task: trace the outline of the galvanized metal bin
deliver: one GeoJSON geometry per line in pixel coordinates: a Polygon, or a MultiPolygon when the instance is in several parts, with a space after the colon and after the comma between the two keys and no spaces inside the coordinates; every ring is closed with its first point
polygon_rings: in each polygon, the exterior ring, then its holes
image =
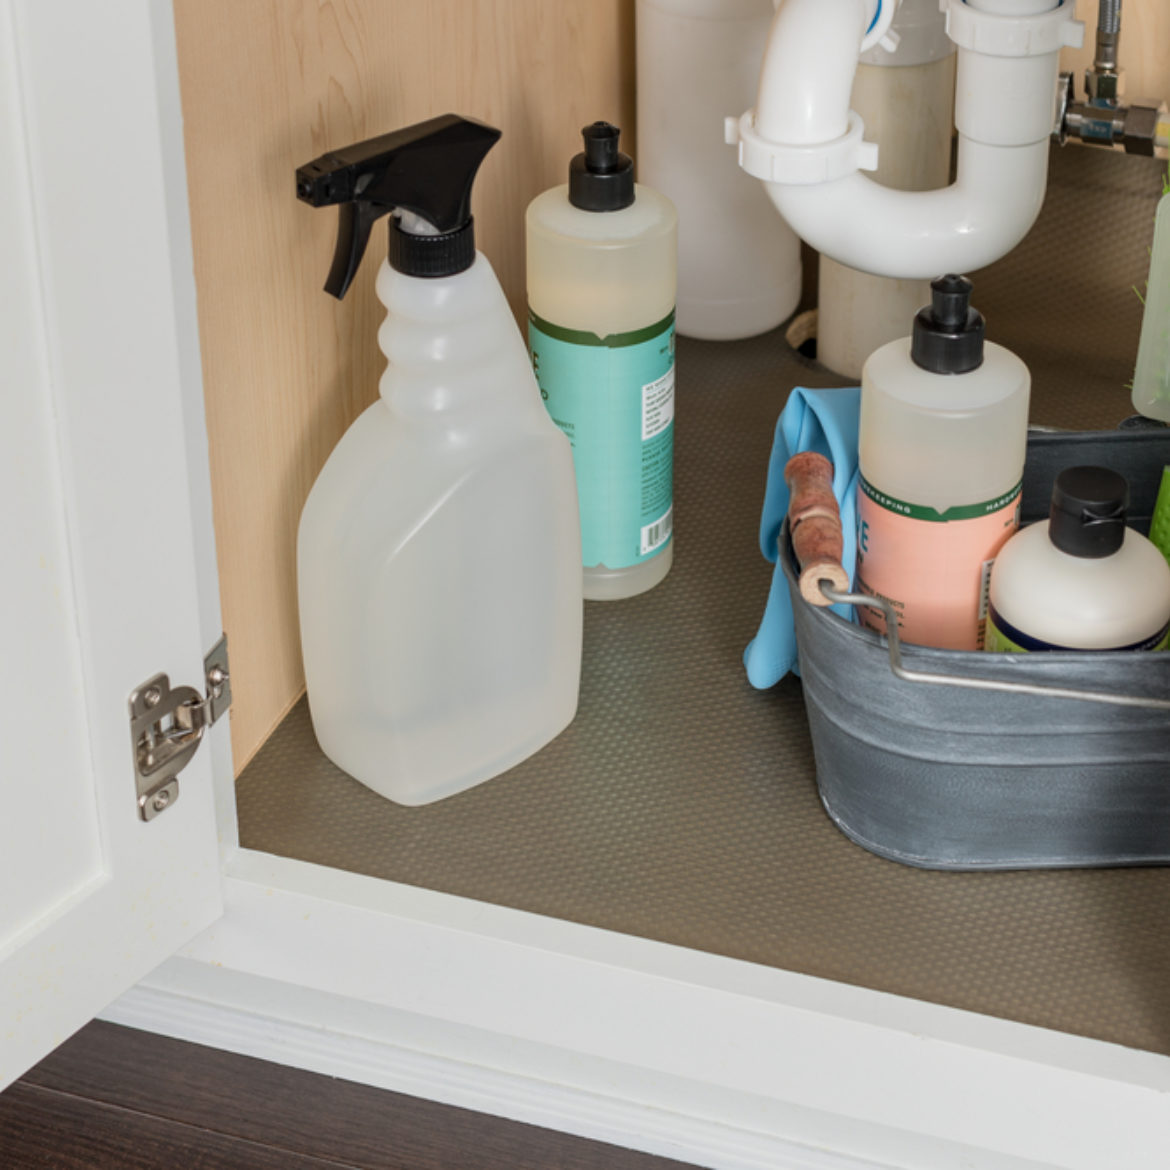
{"type": "MultiPolygon", "coordinates": [[[[800,665],[822,803],[837,826],[858,845],[887,858],[919,867],[960,870],[1170,864],[1170,712],[1028,693],[1008,693],[905,680],[892,674],[885,639],[801,599],[786,531],[781,538],[781,553],[793,600],[800,665]]],[[[903,646],[902,662],[913,671],[1170,700],[1170,653],[1049,653],[1025,655],[971,653],[903,646]]],[[[1034,434],[1029,441],[1022,505],[1024,522],[1046,517],[1052,481],[1061,468],[1082,463],[1111,467],[1128,477],[1131,489],[1130,524],[1147,528],[1163,466],[1170,463],[1170,429],[1034,434]]]]}

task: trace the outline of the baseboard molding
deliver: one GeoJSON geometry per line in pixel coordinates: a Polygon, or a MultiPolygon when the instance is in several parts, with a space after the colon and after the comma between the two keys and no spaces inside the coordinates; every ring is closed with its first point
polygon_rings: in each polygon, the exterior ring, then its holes
{"type": "Polygon", "coordinates": [[[169,984],[181,960],[150,983],[141,984],[114,1003],[101,1017],[110,1022],[340,1078],[719,1170],[895,1170],[894,1165],[811,1148],[769,1134],[645,1104],[618,1093],[612,1096],[418,1050],[381,1038],[371,1038],[197,998],[169,984]]]}
{"type": "Polygon", "coordinates": [[[297,862],[243,852],[225,882],[226,916],[109,1009],[105,1019],[296,1067],[722,1170],[1122,1170],[1161,1164],[1170,1133],[1170,1062],[1164,1057],[740,962],[297,862]]]}

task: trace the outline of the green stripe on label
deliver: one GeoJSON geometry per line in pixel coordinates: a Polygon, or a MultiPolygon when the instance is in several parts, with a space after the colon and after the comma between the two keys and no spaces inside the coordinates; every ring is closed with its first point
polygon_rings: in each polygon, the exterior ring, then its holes
{"type": "Polygon", "coordinates": [[[1017,499],[1022,489],[1022,481],[1009,491],[991,500],[975,504],[956,506],[941,512],[931,507],[908,503],[882,492],[867,481],[864,476],[859,475],[860,490],[877,505],[896,514],[919,520],[931,522],[950,522],[959,520],[980,518],[997,512],[1009,506],[1017,499]]]}
{"type": "Polygon", "coordinates": [[[1003,618],[993,605],[989,605],[985,649],[998,652],[1073,651],[1084,653],[1163,651],[1170,645],[1170,623],[1149,637],[1131,644],[1090,650],[1084,648],[1046,641],[1024,632],[1003,618]]]}
{"type": "Polygon", "coordinates": [[[672,326],[675,318],[675,312],[673,308],[668,315],[656,323],[631,332],[612,334],[602,338],[592,332],[568,329],[546,321],[529,310],[529,322],[545,335],[556,340],[578,345],[611,348],[620,348],[638,345],[658,337],[663,331],[672,326]]]}

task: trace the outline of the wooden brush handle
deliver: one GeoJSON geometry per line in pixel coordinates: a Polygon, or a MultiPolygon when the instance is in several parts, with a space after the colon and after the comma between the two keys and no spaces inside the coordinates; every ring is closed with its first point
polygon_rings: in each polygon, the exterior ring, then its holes
{"type": "Polygon", "coordinates": [[[824,606],[832,604],[821,591],[819,583],[823,580],[842,593],[849,590],[849,578],[842,565],[843,538],[838,505],[832,486],[833,466],[827,458],[813,452],[800,452],[787,462],[784,473],[790,496],[788,512],[789,530],[800,573],[799,586],[801,594],[811,605],[824,606]]]}

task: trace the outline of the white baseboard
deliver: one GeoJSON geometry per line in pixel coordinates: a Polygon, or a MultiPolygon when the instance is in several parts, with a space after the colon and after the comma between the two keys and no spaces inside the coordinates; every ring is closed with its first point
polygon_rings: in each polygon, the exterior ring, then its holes
{"type": "Polygon", "coordinates": [[[280,1063],[721,1170],[1133,1170],[1161,1164],[1170,1145],[1170,1062],[1168,1058],[354,875],[244,851],[234,859],[225,884],[226,917],[111,1007],[105,1019],[280,1063]]]}
{"type": "Polygon", "coordinates": [[[572,1085],[554,1083],[407,1047],[386,1039],[365,1037],[197,998],[184,991],[186,960],[176,960],[157,976],[118,999],[101,1017],[108,1021],[314,1072],[719,1170],[894,1170],[894,1165],[801,1146],[778,1136],[638,1102],[623,1094],[608,1096],[572,1085]]]}

